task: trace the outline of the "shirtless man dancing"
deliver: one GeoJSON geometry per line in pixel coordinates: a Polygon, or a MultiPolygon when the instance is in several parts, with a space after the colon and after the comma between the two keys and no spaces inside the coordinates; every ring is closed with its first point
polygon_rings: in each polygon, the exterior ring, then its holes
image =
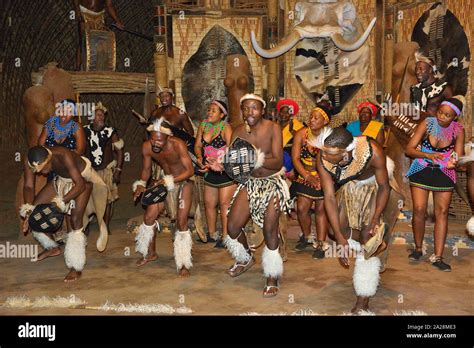
{"type": "MultiPolygon", "coordinates": [[[[190,275],[189,271],[192,266],[192,257],[191,252],[192,244],[191,233],[188,227],[188,215],[192,204],[193,183],[192,179],[194,172],[192,162],[184,142],[173,135],[166,121],[162,118],[154,121],[147,129],[150,134],[149,140],[145,141],[142,146],[143,166],[140,180],[136,181],[133,185],[134,201],[146,190],[147,183],[151,176],[152,161],[156,162],[162,169],[165,174],[163,178],[157,181],[154,185],[165,185],[168,192],[178,190],[177,227],[174,242],[174,256],[179,276],[185,277],[190,275]]],[[[144,216],[144,221],[140,227],[136,240],[136,249],[143,257],[136,262],[137,266],[142,266],[157,259],[155,247],[156,236],[154,227],[159,216],[163,213],[165,206],[163,202],[147,206],[144,216]]]]}
{"type": "Polygon", "coordinates": [[[245,124],[237,127],[232,134],[232,142],[238,137],[247,141],[257,148],[256,164],[248,181],[238,186],[232,200],[228,217],[228,235],[224,241],[226,246],[236,262],[228,272],[230,276],[236,277],[248,270],[255,262],[243,229],[250,218],[263,230],[265,242],[262,258],[263,271],[266,278],[266,285],[263,291],[263,297],[272,297],[277,295],[279,290],[279,279],[283,272],[283,261],[279,251],[279,217],[281,213],[289,211],[289,189],[284,179],[282,133],[279,125],[263,118],[266,103],[261,97],[251,94],[246,94],[240,100],[243,117],[245,124]]]}
{"type": "MultiPolygon", "coordinates": [[[[332,237],[342,249],[342,253],[338,253],[343,266],[349,267],[349,248],[357,253],[355,264],[353,280],[357,300],[352,312],[356,314],[360,310],[368,310],[369,298],[375,295],[378,286],[382,264],[377,256],[388,246],[382,239],[385,228],[384,221],[388,216],[384,211],[390,198],[391,188],[388,177],[393,175],[393,161],[387,159],[381,146],[375,141],[366,136],[354,137],[343,126],[332,130],[327,127],[313,144],[321,150],[317,159],[317,168],[324,194],[324,204],[332,230],[332,237]],[[381,237],[378,244],[373,237],[381,237]],[[338,190],[338,196],[336,200],[336,190],[338,190]]],[[[397,210],[391,213],[399,214],[397,210]]]]}
{"type": "MultiPolygon", "coordinates": [[[[77,280],[81,275],[86,262],[86,237],[83,231],[84,223],[87,219],[86,208],[94,188],[97,199],[93,199],[96,213],[102,218],[105,211],[107,195],[107,189],[104,183],[93,169],[89,160],[63,147],[55,147],[49,148],[42,146],[36,146],[29,149],[24,165],[25,178],[24,185],[24,203],[20,208],[20,214],[24,219],[23,232],[26,236],[30,228],[28,221],[29,216],[33,211],[36,205],[54,203],[62,213],[71,214],[71,231],[69,231],[64,253],[66,265],[71,270],[63,281],[68,282],[77,280]],[[57,174],[54,180],[49,181],[43,189],[35,196],[35,175],[46,175],[52,171],[57,174]]],[[[58,244],[49,236],[45,233],[32,231],[34,237],[45,250],[37,256],[39,261],[48,257],[60,255],[61,250],[58,244]]],[[[98,248],[104,250],[107,242],[107,232],[105,228],[105,235],[101,235],[98,241],[98,248]]]]}

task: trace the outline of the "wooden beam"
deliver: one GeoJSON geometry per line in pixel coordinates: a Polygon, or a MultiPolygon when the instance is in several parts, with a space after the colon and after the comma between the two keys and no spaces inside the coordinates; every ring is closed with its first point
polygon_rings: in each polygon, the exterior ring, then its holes
{"type": "MultiPolygon", "coordinates": [[[[140,73],[108,72],[83,72],[72,71],[68,72],[71,76],[73,88],[76,94],[96,93],[111,94],[122,94],[145,93],[146,78],[149,78],[149,91],[154,93],[155,87],[155,81],[154,74],[140,73]]],[[[36,81],[39,75],[43,74],[35,71],[32,75],[32,80],[36,81]]]]}

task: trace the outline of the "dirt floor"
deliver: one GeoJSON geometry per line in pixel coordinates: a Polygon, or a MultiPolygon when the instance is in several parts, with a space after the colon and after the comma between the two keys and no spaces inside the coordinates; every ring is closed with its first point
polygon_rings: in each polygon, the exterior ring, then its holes
{"type": "MultiPolygon", "coordinates": [[[[261,265],[261,247],[257,252],[257,264],[239,278],[230,278],[225,271],[233,264],[226,250],[212,248],[212,244],[194,243],[192,276],[187,279],[178,278],[173,258],[171,236],[167,231],[159,234],[157,242],[158,260],[141,268],[134,266],[138,255],[134,253],[133,234],[127,233],[125,224],[129,218],[140,214],[143,209],[132,205],[130,188],[139,173],[139,166],[129,167],[125,170],[120,189],[121,195],[112,224],[112,233],[107,250],[101,254],[95,250],[97,227],[93,226],[87,251],[87,265],[82,277],[78,282],[66,284],[62,281],[67,272],[63,256],[52,258],[34,264],[27,258],[0,258],[0,315],[74,314],[79,315],[117,314],[117,311],[103,311],[98,308],[107,303],[109,310],[114,303],[123,315],[127,304],[156,305],[141,308],[146,311],[153,307],[155,313],[210,315],[280,314],[295,315],[343,315],[349,313],[356,299],[352,285],[352,270],[343,269],[335,258],[316,260],[311,258],[312,251],[296,252],[294,248],[299,231],[296,221],[290,221],[288,233],[288,260],[285,264],[280,294],[276,298],[264,299],[262,293],[264,282],[261,265]],[[31,300],[44,296],[52,298],[59,296],[70,300],[85,301],[85,305],[74,308],[10,308],[4,305],[7,298],[25,296],[31,300]]],[[[474,242],[465,235],[463,223],[450,222],[449,236],[445,251],[445,260],[454,268],[451,273],[440,272],[432,267],[427,259],[432,250],[432,228],[427,229],[428,256],[418,264],[411,264],[407,258],[412,239],[409,223],[401,221],[396,225],[387,265],[377,294],[370,302],[370,310],[377,315],[412,314],[445,315],[474,315],[473,258],[474,242]]],[[[2,191],[0,217],[3,225],[0,244],[35,244],[31,236],[19,239],[12,207],[15,187],[2,178],[0,185],[2,191]]],[[[0,169],[1,178],[17,177],[21,166],[13,162],[0,169]]],[[[2,152],[1,157],[8,157],[8,153],[2,152]]]]}

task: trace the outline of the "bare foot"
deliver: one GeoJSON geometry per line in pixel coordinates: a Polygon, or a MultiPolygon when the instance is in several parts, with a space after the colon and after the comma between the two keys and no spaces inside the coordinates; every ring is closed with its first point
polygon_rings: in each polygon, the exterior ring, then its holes
{"type": "Polygon", "coordinates": [[[351,313],[356,314],[361,310],[367,311],[369,307],[368,306],[369,302],[369,298],[368,297],[364,297],[358,296],[357,299],[355,306],[352,308],[351,313]]]}
{"type": "Polygon", "coordinates": [[[190,271],[184,267],[182,267],[180,271],[178,273],[179,277],[185,278],[190,276],[190,271]]]}
{"type": "Polygon", "coordinates": [[[36,262],[38,262],[47,258],[57,256],[62,254],[62,249],[61,251],[60,247],[56,247],[51,249],[46,249],[41,252],[37,257],[36,262]]]}
{"type": "Polygon", "coordinates": [[[82,272],[75,271],[74,269],[71,269],[69,273],[66,276],[64,280],[64,282],[73,282],[77,280],[81,277],[82,273],[82,272]]]}
{"type": "Polygon", "coordinates": [[[265,287],[263,291],[263,297],[269,298],[267,297],[273,297],[277,295],[279,291],[278,280],[279,279],[271,278],[267,278],[267,282],[265,287]]]}
{"type": "Polygon", "coordinates": [[[158,255],[155,253],[148,257],[144,258],[142,258],[136,261],[136,265],[137,267],[141,267],[150,262],[154,261],[158,259],[158,255]]]}

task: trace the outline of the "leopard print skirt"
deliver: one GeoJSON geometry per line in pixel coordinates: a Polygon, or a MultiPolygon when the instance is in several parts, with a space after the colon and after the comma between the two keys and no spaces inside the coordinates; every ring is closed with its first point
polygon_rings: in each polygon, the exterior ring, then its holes
{"type": "Polygon", "coordinates": [[[257,178],[252,177],[244,184],[239,184],[232,198],[228,212],[229,213],[238,194],[241,190],[246,189],[251,217],[254,223],[261,228],[263,228],[264,220],[268,205],[269,205],[273,198],[274,206],[276,210],[285,213],[289,213],[292,203],[288,186],[281,172],[279,172],[269,177],[257,178]]]}

